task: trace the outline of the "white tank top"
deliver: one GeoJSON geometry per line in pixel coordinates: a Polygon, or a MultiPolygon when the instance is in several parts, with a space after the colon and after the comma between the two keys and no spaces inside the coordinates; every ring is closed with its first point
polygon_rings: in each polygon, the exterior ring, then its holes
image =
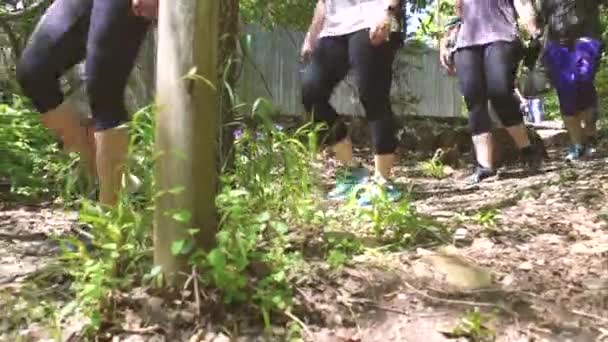
{"type": "Polygon", "coordinates": [[[376,17],[377,14],[384,10],[385,4],[383,0],[325,0],[325,15],[323,27],[319,37],[344,35],[371,27],[368,19],[376,17]]]}

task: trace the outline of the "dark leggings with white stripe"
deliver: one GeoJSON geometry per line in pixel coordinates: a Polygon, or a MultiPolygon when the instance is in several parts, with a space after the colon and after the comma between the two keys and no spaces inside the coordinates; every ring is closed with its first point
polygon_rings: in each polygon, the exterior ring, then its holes
{"type": "Polygon", "coordinates": [[[81,61],[85,61],[86,86],[96,130],[111,129],[129,120],[124,98],[124,93],[129,76],[134,66],[140,45],[144,39],[150,24],[148,20],[134,15],[131,9],[131,1],[125,0],[55,0],[42,18],[22,55],[17,67],[17,77],[25,95],[31,98],[36,108],[43,114],[59,106],[64,99],[59,80],[60,76],[81,61]]]}
{"type": "Polygon", "coordinates": [[[331,106],[330,101],[333,91],[337,84],[345,78],[349,70],[353,71],[361,103],[364,108],[369,123],[373,148],[375,153],[381,155],[394,153],[397,145],[396,132],[396,123],[391,106],[390,95],[392,80],[392,66],[399,43],[399,34],[393,34],[390,41],[383,43],[378,46],[372,45],[369,36],[369,30],[362,30],[342,36],[322,37],[313,53],[311,63],[307,68],[304,74],[302,94],[304,107],[308,112],[312,112],[314,121],[326,123],[332,130],[325,143],[332,144],[338,142],[347,136],[347,130],[345,124],[339,120],[336,110],[331,106]]]}
{"type": "Polygon", "coordinates": [[[524,122],[519,103],[514,92],[517,67],[521,59],[521,52],[522,48],[519,42],[495,42],[481,46],[475,46],[459,49],[455,55],[455,63],[460,89],[464,97],[469,113],[469,122],[473,135],[477,135],[490,132],[492,127],[492,123],[489,113],[488,101],[490,102],[501,122],[506,127],[516,126],[524,122]]]}

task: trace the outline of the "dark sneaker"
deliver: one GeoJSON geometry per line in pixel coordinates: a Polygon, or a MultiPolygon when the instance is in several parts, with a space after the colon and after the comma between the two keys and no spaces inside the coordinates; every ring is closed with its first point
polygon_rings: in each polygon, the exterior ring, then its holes
{"type": "Polygon", "coordinates": [[[479,166],[477,166],[473,174],[469,177],[469,182],[473,184],[476,184],[488,178],[495,176],[497,173],[495,169],[479,166]]]}
{"type": "Polygon", "coordinates": [[[336,177],[336,184],[334,188],[328,193],[328,199],[333,200],[345,200],[351,193],[356,186],[364,182],[369,175],[369,171],[363,167],[354,167],[347,169],[341,173],[336,177]]]}
{"type": "Polygon", "coordinates": [[[371,206],[375,198],[383,196],[390,202],[397,202],[404,196],[401,190],[389,180],[383,179],[377,177],[373,177],[368,180],[360,194],[358,194],[357,205],[363,207],[367,207],[371,206]]]}
{"type": "Polygon", "coordinates": [[[565,157],[566,161],[572,162],[580,160],[581,158],[585,156],[586,149],[584,145],[575,144],[577,145],[572,145],[569,149],[568,153],[565,157]]]}
{"type": "Polygon", "coordinates": [[[546,152],[543,145],[533,144],[523,148],[520,152],[521,154],[521,161],[524,167],[530,171],[535,172],[539,170],[546,156],[546,152]]]}

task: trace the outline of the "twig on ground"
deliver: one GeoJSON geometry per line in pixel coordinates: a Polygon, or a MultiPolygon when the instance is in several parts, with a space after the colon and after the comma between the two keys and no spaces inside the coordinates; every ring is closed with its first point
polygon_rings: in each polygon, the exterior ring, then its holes
{"type": "Polygon", "coordinates": [[[312,298],[299,287],[296,286],[295,288],[298,293],[300,293],[304,299],[308,302],[312,303],[313,302],[312,298]]]}
{"type": "Polygon", "coordinates": [[[544,328],[539,327],[535,325],[533,325],[528,328],[531,332],[537,333],[550,335],[552,332],[550,329],[544,328]]]}
{"type": "Polygon", "coordinates": [[[1,281],[0,280],[0,285],[4,285],[12,283],[16,280],[23,275],[13,275],[1,281]]]}
{"type": "Polygon", "coordinates": [[[438,302],[442,302],[450,304],[461,305],[476,307],[481,307],[498,308],[503,310],[515,316],[518,316],[515,312],[501,305],[496,304],[492,303],[467,301],[462,300],[446,299],[433,296],[430,295],[424,291],[418,289],[406,281],[402,281],[408,288],[424,298],[438,302]]]}
{"type": "Polygon", "coordinates": [[[197,272],[195,267],[193,267],[192,270],[192,275],[194,284],[195,304],[196,302],[197,311],[196,315],[199,317],[202,311],[199,286],[199,281],[197,272]]]}
{"type": "Polygon", "coordinates": [[[392,308],[375,304],[370,302],[364,304],[370,308],[371,308],[383,311],[389,312],[406,316],[414,316],[422,318],[425,317],[434,317],[443,316],[447,314],[445,313],[421,313],[417,314],[413,313],[403,310],[392,308]]]}
{"type": "MultiPolygon", "coordinates": [[[[471,295],[492,293],[495,294],[524,295],[528,296],[532,298],[536,298],[539,296],[531,292],[515,290],[505,290],[498,288],[490,288],[486,289],[464,290],[459,290],[452,293],[458,295],[471,295]]],[[[431,286],[427,287],[430,291],[442,294],[445,294],[446,292],[440,289],[435,288],[431,286]]]]}
{"type": "Polygon", "coordinates": [[[603,317],[596,315],[588,313],[578,310],[572,310],[572,313],[576,315],[588,318],[597,320],[603,322],[608,323],[608,318],[603,317]]]}
{"type": "Polygon", "coordinates": [[[198,278],[198,274],[195,267],[192,267],[191,273],[189,274],[182,272],[180,273],[187,277],[186,281],[184,282],[183,289],[184,292],[188,290],[191,282],[193,283],[192,287],[195,299],[195,304],[197,308],[196,316],[200,316],[202,311],[201,298],[200,299],[201,292],[199,288],[198,278]]]}
{"type": "Polygon", "coordinates": [[[148,335],[158,333],[164,334],[165,330],[161,326],[157,325],[151,325],[153,326],[138,328],[130,328],[128,329],[120,327],[113,330],[113,334],[122,333],[126,334],[139,335],[148,335]]]}
{"type": "Polygon", "coordinates": [[[315,340],[315,338],[313,334],[310,330],[306,324],[297,317],[288,311],[284,311],[284,314],[299,325],[300,325],[303,330],[305,331],[309,338],[313,341],[315,340]]]}
{"type": "Polygon", "coordinates": [[[0,239],[3,240],[8,240],[23,241],[27,242],[36,241],[43,241],[49,238],[47,235],[42,233],[35,233],[26,235],[18,234],[8,234],[0,233],[0,239]]]}

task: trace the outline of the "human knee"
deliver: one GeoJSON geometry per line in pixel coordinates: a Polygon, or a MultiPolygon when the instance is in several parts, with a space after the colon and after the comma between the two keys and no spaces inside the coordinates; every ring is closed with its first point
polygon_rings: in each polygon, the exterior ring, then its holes
{"type": "Polygon", "coordinates": [[[593,81],[586,82],[580,82],[578,85],[576,101],[576,113],[585,112],[592,112],[593,108],[597,106],[597,93],[593,81]]]}
{"type": "Polygon", "coordinates": [[[488,81],[486,90],[488,98],[492,101],[497,102],[506,102],[511,100],[515,100],[514,85],[514,81],[509,80],[505,77],[494,77],[494,79],[488,81]]]}
{"type": "Polygon", "coordinates": [[[519,125],[523,123],[523,115],[520,106],[514,95],[511,98],[507,97],[491,100],[492,105],[496,113],[499,118],[501,123],[506,127],[510,127],[519,125]]]}
{"type": "Polygon", "coordinates": [[[558,91],[558,98],[560,109],[562,116],[569,117],[577,115],[577,104],[576,93],[573,91],[558,91]]]}
{"type": "Polygon", "coordinates": [[[372,145],[375,155],[381,155],[390,154],[394,153],[397,147],[396,128],[396,119],[392,116],[387,116],[370,120],[369,123],[371,134],[372,145]]]}
{"type": "Polygon", "coordinates": [[[124,96],[124,88],[116,87],[112,87],[99,82],[91,82],[87,79],[87,90],[95,128],[99,131],[114,128],[128,121],[129,120],[128,113],[125,103],[124,96]]]}
{"type": "Polygon", "coordinates": [[[334,145],[339,142],[342,141],[348,137],[348,128],[342,119],[336,119],[333,123],[329,128],[325,136],[324,143],[328,145],[334,145]]]}
{"type": "Polygon", "coordinates": [[[63,100],[63,96],[60,92],[58,84],[58,78],[52,74],[51,68],[45,65],[45,62],[25,52],[16,66],[16,78],[24,94],[31,99],[37,109],[42,113],[46,112],[59,106],[63,100]]]}
{"type": "Polygon", "coordinates": [[[487,104],[480,104],[473,106],[469,108],[470,112],[469,117],[469,127],[473,136],[474,136],[491,132],[492,124],[488,111],[487,104]]]}
{"type": "Polygon", "coordinates": [[[378,118],[392,115],[392,111],[390,99],[389,89],[374,89],[368,85],[359,88],[360,101],[365,110],[368,119],[378,118]]]}
{"type": "Polygon", "coordinates": [[[38,68],[38,64],[27,55],[23,55],[18,62],[16,66],[16,78],[23,91],[27,93],[35,85],[36,75],[43,70],[39,66],[38,68]]]}
{"type": "Polygon", "coordinates": [[[311,111],[314,104],[325,101],[328,101],[331,94],[331,88],[328,92],[327,87],[323,82],[316,71],[309,69],[304,74],[302,85],[302,102],[307,111],[311,111]]]}
{"type": "Polygon", "coordinates": [[[320,143],[328,145],[332,145],[342,140],[348,136],[348,130],[346,125],[339,117],[329,102],[332,89],[328,89],[327,85],[323,83],[321,78],[313,71],[309,70],[304,77],[302,88],[302,102],[306,111],[310,114],[314,123],[325,125],[319,132],[320,143]]]}
{"type": "Polygon", "coordinates": [[[513,86],[499,85],[490,86],[488,90],[488,97],[501,122],[505,127],[509,127],[521,124],[523,121],[523,116],[521,112],[520,104],[515,95],[513,86]]]}

